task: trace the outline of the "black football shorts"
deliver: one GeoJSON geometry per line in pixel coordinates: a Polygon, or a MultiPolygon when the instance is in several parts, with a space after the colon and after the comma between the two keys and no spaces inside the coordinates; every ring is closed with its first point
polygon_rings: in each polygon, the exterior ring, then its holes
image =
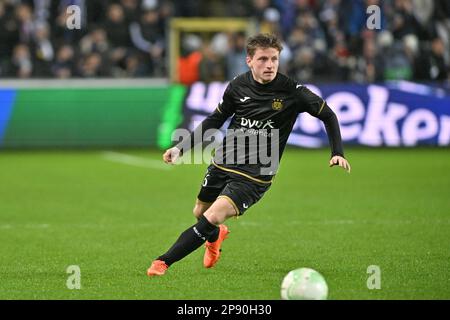
{"type": "Polygon", "coordinates": [[[266,184],[260,183],[238,174],[222,170],[211,164],[208,168],[199,193],[197,198],[203,202],[210,203],[214,202],[217,198],[225,198],[230,201],[237,213],[237,215],[241,215],[249,208],[261,199],[264,194],[270,187],[270,183],[266,184]]]}

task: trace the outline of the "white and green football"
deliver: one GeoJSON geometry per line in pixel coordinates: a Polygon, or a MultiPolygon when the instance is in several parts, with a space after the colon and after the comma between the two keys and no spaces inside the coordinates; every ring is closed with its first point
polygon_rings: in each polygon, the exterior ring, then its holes
{"type": "Polygon", "coordinates": [[[328,295],[328,286],[323,276],[315,270],[308,268],[300,268],[290,271],[284,278],[281,287],[281,298],[284,300],[326,300],[328,295]]]}

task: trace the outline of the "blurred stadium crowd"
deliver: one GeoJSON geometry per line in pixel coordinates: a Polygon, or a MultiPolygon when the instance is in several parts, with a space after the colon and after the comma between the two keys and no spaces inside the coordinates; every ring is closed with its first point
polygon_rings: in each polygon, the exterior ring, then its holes
{"type": "MultiPolygon", "coordinates": [[[[110,77],[168,77],[167,63],[168,23],[171,17],[243,17],[255,20],[260,32],[275,32],[282,38],[284,47],[281,58],[281,70],[302,82],[338,81],[373,82],[400,79],[420,81],[449,81],[450,74],[450,0],[237,0],[0,0],[0,78],[75,78],[110,77]],[[82,25],[80,30],[69,30],[66,26],[68,5],[78,5],[82,11],[82,25]],[[368,30],[366,7],[373,4],[380,5],[382,12],[380,30],[368,30]]],[[[179,61],[180,81],[187,84],[200,80],[207,82],[228,80],[247,69],[245,62],[245,34],[221,32],[209,35],[199,34],[184,34],[182,41],[182,53],[179,61]]]]}

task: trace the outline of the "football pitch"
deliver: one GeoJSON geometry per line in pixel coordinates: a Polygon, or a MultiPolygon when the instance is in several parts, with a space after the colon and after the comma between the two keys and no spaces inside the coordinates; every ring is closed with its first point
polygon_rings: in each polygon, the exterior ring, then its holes
{"type": "Polygon", "coordinates": [[[280,285],[283,278],[291,269],[310,267],[320,272],[327,280],[330,299],[450,299],[450,149],[346,149],[346,155],[352,166],[351,175],[339,168],[328,168],[329,150],[296,150],[288,149],[284,155],[279,174],[263,199],[238,219],[229,219],[230,237],[224,243],[221,259],[215,268],[207,269],[202,268],[203,247],[170,268],[164,277],[148,278],[145,273],[153,259],[167,250],[183,230],[195,223],[192,208],[206,169],[207,165],[186,165],[170,167],[162,164],[160,151],[133,150],[105,151],[1,151],[0,157],[0,299],[222,299],[227,300],[280,299],[280,285]],[[79,269],[80,289],[69,289],[73,275],[71,265],[79,269]]]}

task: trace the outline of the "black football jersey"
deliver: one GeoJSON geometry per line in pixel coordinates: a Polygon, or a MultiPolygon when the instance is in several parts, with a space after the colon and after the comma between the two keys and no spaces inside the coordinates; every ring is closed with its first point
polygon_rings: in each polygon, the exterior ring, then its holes
{"type": "MultiPolygon", "coordinates": [[[[226,120],[232,117],[226,134],[221,144],[216,150],[213,160],[213,164],[223,170],[239,173],[262,183],[269,183],[275,174],[280,160],[291,132],[299,114],[303,112],[307,112],[323,121],[329,138],[332,156],[337,155],[343,156],[343,151],[338,121],[333,111],[329,108],[324,100],[302,85],[282,74],[278,73],[273,81],[266,84],[262,84],[254,80],[251,71],[234,78],[226,88],[221,101],[213,113],[207,117],[195,131],[201,131],[201,136],[209,129],[222,127],[226,120]]],[[[193,141],[194,133],[191,133],[191,139],[186,139],[176,146],[184,152],[197,143],[193,141]]]]}

